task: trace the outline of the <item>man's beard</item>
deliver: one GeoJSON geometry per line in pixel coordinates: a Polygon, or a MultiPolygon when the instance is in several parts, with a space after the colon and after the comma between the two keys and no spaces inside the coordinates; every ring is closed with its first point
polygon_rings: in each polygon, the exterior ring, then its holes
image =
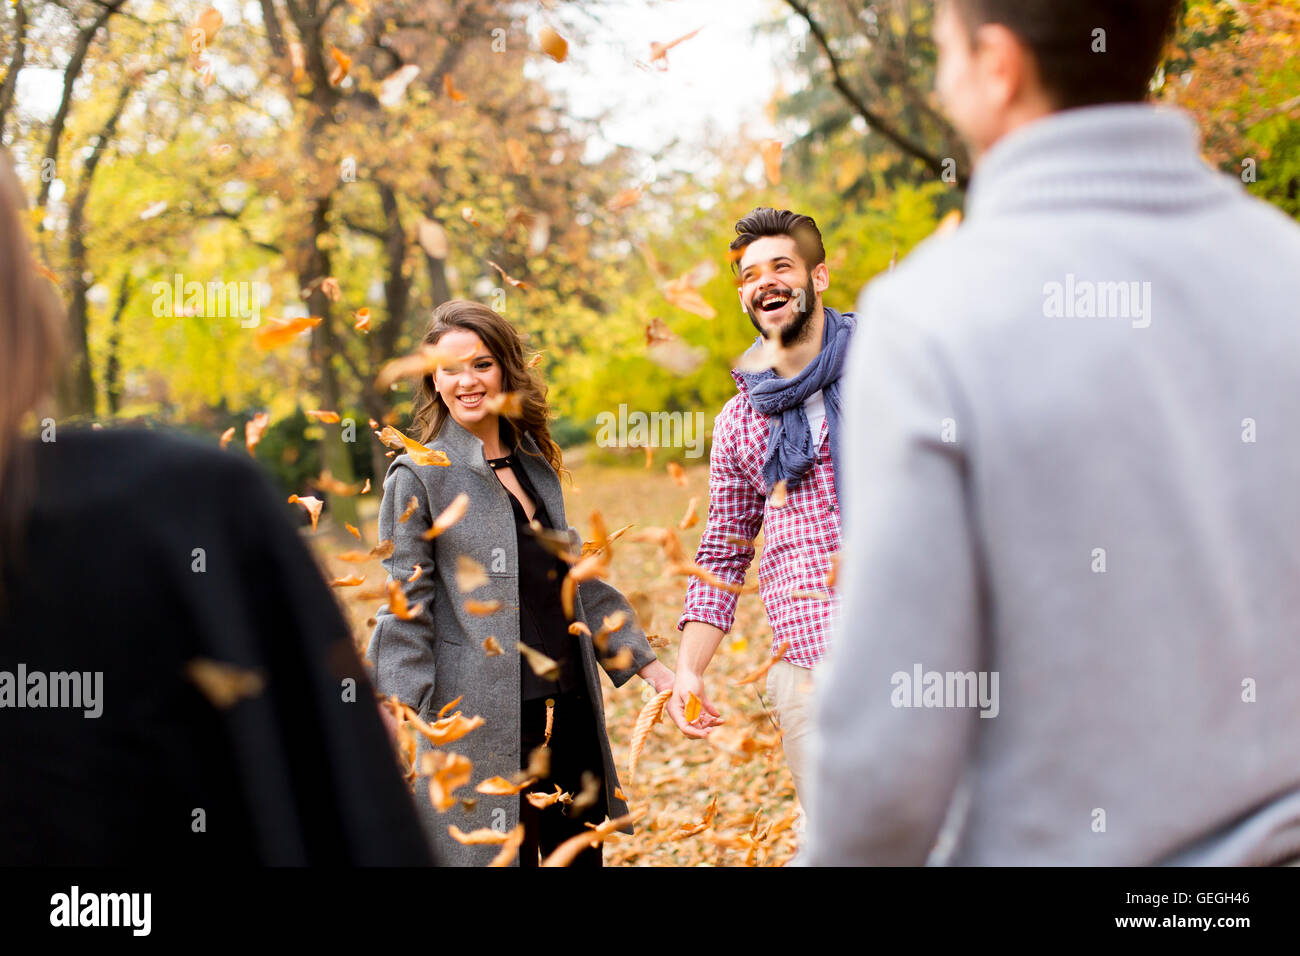
{"type": "MultiPolygon", "coordinates": [[[[792,320],[779,332],[782,347],[787,349],[807,338],[811,331],[811,319],[813,314],[815,290],[811,276],[803,291],[804,310],[800,311],[796,309],[792,320]]],[[[750,305],[746,304],[745,310],[755,328],[765,340],[769,337],[750,305]]]]}

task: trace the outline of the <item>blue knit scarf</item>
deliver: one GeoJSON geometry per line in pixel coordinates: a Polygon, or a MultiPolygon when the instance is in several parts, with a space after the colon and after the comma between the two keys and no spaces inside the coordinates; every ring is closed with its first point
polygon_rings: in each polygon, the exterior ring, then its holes
{"type": "MultiPolygon", "coordinates": [[[[791,378],[780,377],[772,368],[756,372],[738,371],[747,386],[750,401],[756,410],[769,418],[769,437],[762,473],[769,489],[784,478],[792,489],[812,468],[816,459],[815,441],[803,402],[820,390],[823,394],[833,464],[839,461],[839,431],[841,413],[839,379],[857,321],[853,313],[842,314],[825,306],[822,348],[816,358],[797,375],[791,378]]],[[[836,492],[839,497],[838,469],[834,469],[836,492]]],[[[750,350],[761,347],[763,338],[759,336],[750,350]]]]}

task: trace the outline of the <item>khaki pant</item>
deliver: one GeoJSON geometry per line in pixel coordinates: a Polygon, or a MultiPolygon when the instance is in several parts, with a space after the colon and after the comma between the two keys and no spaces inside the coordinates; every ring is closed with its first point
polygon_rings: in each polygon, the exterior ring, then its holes
{"type": "Polygon", "coordinates": [[[806,775],[810,769],[807,764],[807,747],[812,731],[812,703],[813,677],[811,670],[779,660],[767,674],[767,689],[776,720],[782,731],[782,741],[786,760],[792,775],[799,804],[799,817],[795,825],[795,830],[802,831],[804,822],[803,811],[806,775]]]}

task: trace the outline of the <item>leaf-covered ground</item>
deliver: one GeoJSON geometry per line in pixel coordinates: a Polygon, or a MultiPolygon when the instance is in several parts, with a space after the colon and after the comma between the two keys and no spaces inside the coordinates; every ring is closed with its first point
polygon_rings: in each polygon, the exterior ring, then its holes
{"type": "MultiPolygon", "coordinates": [[[[635,779],[628,776],[629,743],[639,711],[655,694],[640,677],[617,689],[604,681],[606,719],[623,790],[633,810],[646,809],[634,836],[620,835],[605,846],[606,865],[783,865],[794,853],[794,791],[762,683],[738,686],[734,682],[764,663],[770,652],[770,632],[757,594],[747,593],[740,597],[735,627],[724,640],[706,676],[705,690],[728,722],[704,741],[689,740],[666,718],[655,726],[641,756],[635,779]]],[[[682,486],[664,467],[670,459],[658,454],[651,468],[592,463],[580,452],[566,457],[574,481],[564,483],[567,519],[589,538],[591,512],[598,509],[611,531],[632,523],[637,527],[676,527],[686,515],[691,497],[697,497],[698,523],[678,533],[686,554],[692,558],[707,514],[707,460],[683,461],[682,486]]],[[[626,594],[645,593],[652,609],[645,631],[670,642],[656,651],[668,667],[675,668],[685,577],[667,575],[657,546],[623,539],[615,543],[609,581],[626,594]]],[[[346,544],[326,533],[326,522],[313,540],[328,570],[337,576],[355,572],[367,576],[366,587],[383,582],[385,574],[378,560],[362,565],[340,563],[332,558],[346,544]]],[[[359,647],[364,647],[371,633],[365,622],[383,600],[356,600],[342,588],[359,647]]],[[[374,514],[381,488],[362,501],[364,546],[376,544],[374,514]]],[[[755,568],[751,568],[748,584],[756,580],[755,568]]]]}

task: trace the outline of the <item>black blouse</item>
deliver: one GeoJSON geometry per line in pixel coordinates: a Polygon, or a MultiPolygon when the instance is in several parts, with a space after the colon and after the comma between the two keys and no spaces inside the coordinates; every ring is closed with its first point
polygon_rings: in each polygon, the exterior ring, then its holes
{"type": "MultiPolygon", "coordinates": [[[[561,583],[568,569],[564,561],[543,547],[529,525],[529,520],[519,500],[506,488],[516,519],[519,575],[520,615],[520,640],[556,661],[561,672],[558,680],[549,680],[536,674],[526,660],[521,661],[521,699],[530,700],[579,689],[584,686],[578,668],[578,647],[575,638],[569,631],[561,600],[561,583]]],[[[539,495],[514,453],[500,459],[486,459],[493,469],[509,467],[535,505],[534,519],[545,528],[554,530],[554,524],[539,495]]]]}

